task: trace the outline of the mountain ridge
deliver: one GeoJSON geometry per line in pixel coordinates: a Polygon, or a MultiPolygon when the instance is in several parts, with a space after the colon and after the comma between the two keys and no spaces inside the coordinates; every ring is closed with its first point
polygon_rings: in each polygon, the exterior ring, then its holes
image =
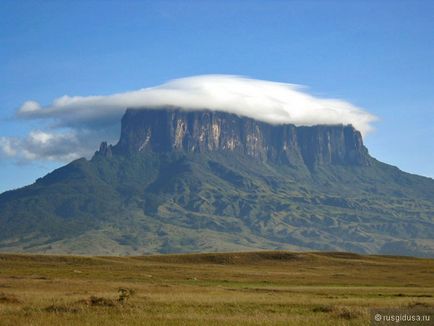
{"type": "Polygon", "coordinates": [[[0,250],[56,253],[104,254],[104,255],[265,249],[351,251],[362,253],[403,254],[434,257],[434,180],[405,173],[370,156],[359,132],[349,125],[298,127],[291,125],[272,125],[227,113],[208,111],[183,111],[171,108],[166,110],[127,110],[123,118],[120,140],[114,147],[103,142],[91,160],[79,159],[39,179],[33,185],[0,194],[0,250]]]}

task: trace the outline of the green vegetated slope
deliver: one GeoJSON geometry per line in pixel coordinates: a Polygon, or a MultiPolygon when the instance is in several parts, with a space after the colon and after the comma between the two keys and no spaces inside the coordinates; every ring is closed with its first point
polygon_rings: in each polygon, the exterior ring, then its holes
{"type": "Polygon", "coordinates": [[[434,180],[409,174],[373,159],[369,166],[326,165],[314,167],[282,165],[256,161],[234,152],[216,151],[205,153],[191,153],[175,152],[159,153],[149,152],[107,156],[97,153],[90,161],[83,159],[77,160],[49,174],[32,185],[0,195],[0,250],[55,253],[100,254],[104,255],[182,252],[250,250],[257,249],[340,250],[367,253],[379,253],[434,256],[434,180]]]}

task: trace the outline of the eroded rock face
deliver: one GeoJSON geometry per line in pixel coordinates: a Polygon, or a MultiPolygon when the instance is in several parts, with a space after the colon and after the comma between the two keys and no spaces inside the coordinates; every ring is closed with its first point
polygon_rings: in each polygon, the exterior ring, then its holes
{"type": "Polygon", "coordinates": [[[93,159],[78,159],[40,178],[32,185],[0,194],[0,251],[107,255],[180,252],[261,250],[265,249],[347,251],[382,254],[405,254],[434,257],[434,183],[432,179],[405,173],[394,167],[370,158],[360,135],[352,126],[325,126],[297,127],[293,125],[272,125],[226,113],[205,111],[187,112],[174,109],[161,110],[129,110],[123,118],[121,139],[115,147],[103,142],[93,159]]]}
{"type": "Polygon", "coordinates": [[[97,153],[103,156],[108,157],[112,157],[112,145],[108,145],[105,141],[101,143],[99,151],[97,153]]]}
{"type": "Polygon", "coordinates": [[[120,141],[112,150],[117,153],[125,153],[149,151],[160,152],[178,151],[193,152],[220,151],[239,152],[261,161],[268,161],[293,165],[303,164],[310,166],[327,164],[362,165],[369,165],[370,159],[367,149],[363,145],[361,134],[351,126],[336,125],[328,126],[297,127],[291,124],[279,125],[273,125],[228,113],[211,111],[185,111],[178,109],[162,109],[156,110],[148,109],[136,110],[128,109],[122,120],[122,128],[120,141]]]}

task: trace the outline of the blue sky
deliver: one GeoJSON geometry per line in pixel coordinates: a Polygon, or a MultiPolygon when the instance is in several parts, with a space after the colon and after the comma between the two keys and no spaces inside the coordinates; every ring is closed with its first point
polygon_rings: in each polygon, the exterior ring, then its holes
{"type": "MultiPolygon", "coordinates": [[[[434,177],[434,1],[426,1],[151,1],[14,1],[2,0],[0,6],[0,137],[24,138],[30,131],[42,129],[43,121],[18,119],[14,113],[25,101],[34,100],[45,105],[64,95],[106,95],[157,85],[172,79],[201,74],[234,74],[259,79],[306,85],[311,95],[343,99],[376,115],[380,119],[374,124],[375,130],[365,137],[365,143],[374,157],[409,172],[434,177]]],[[[3,154],[0,158],[0,191],[26,185],[65,162],[42,160],[24,160],[3,154]]]]}

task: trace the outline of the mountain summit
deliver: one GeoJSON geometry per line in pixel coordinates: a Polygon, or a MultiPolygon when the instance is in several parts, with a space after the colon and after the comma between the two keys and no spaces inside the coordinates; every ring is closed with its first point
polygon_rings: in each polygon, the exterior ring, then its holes
{"type": "Polygon", "coordinates": [[[327,126],[297,127],[291,124],[279,125],[273,125],[228,113],[209,111],[184,111],[172,109],[173,110],[127,110],[122,120],[121,140],[113,149],[117,153],[147,152],[145,151],[164,152],[203,153],[212,152],[232,152],[248,156],[259,161],[296,166],[302,164],[309,166],[323,164],[369,165],[370,159],[367,151],[363,144],[361,134],[351,126],[327,126]]]}
{"type": "Polygon", "coordinates": [[[434,256],[434,180],[406,173],[372,158],[365,147],[360,133],[350,125],[295,126],[291,124],[273,125],[228,113],[204,110],[188,111],[174,108],[127,110],[123,117],[120,140],[114,147],[104,142],[91,160],[80,159],[52,172],[29,186],[0,194],[0,250],[57,253],[92,254],[139,254],[163,252],[225,251],[263,249],[317,250],[341,250],[368,253],[403,254],[434,256]]]}

